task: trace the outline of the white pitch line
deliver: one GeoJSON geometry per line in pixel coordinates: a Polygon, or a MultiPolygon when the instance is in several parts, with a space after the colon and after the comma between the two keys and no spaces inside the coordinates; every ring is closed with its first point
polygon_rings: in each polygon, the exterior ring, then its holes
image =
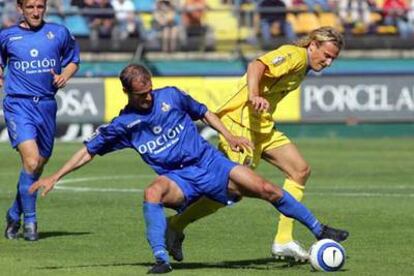
{"type": "MultiPolygon", "coordinates": [[[[115,176],[117,175],[107,176],[99,176],[89,177],[73,178],[65,179],[58,182],[58,184],[76,183],[81,182],[103,181],[110,180],[133,179],[152,179],[156,177],[156,174],[138,174],[136,175],[123,175],[115,176]]],[[[331,187],[332,186],[324,187],[318,187],[314,189],[321,190],[364,190],[368,189],[381,190],[401,190],[414,189],[414,186],[410,185],[401,185],[385,187],[369,186],[362,187],[361,185],[357,186],[351,186],[347,185],[342,187],[341,186],[331,187]]],[[[306,193],[312,193],[311,191],[306,193]]]]}
{"type": "Polygon", "coordinates": [[[58,190],[68,191],[79,192],[117,192],[124,193],[139,192],[143,192],[143,189],[125,188],[97,188],[77,187],[68,187],[56,186],[55,189],[58,190]]]}
{"type": "MultiPolygon", "coordinates": [[[[360,193],[354,192],[356,193],[345,192],[347,193],[337,192],[309,192],[305,194],[308,196],[326,196],[349,197],[398,197],[396,198],[414,197],[414,194],[398,194],[392,193],[394,194],[374,193],[368,193],[364,192],[360,193]]],[[[125,188],[97,188],[75,187],[66,187],[58,186],[54,189],[71,192],[113,192],[126,193],[135,192],[139,193],[144,191],[143,189],[125,188]]]]}
{"type": "MultiPolygon", "coordinates": [[[[63,184],[98,181],[116,180],[127,179],[150,179],[155,177],[155,174],[137,174],[137,175],[107,176],[103,176],[87,177],[67,179],[59,181],[55,188],[57,190],[64,192],[99,192],[103,193],[107,192],[130,193],[140,193],[144,191],[144,189],[130,188],[102,188],[61,186],[63,184]]],[[[347,186],[345,187],[320,187],[314,189],[321,190],[325,190],[325,192],[313,192],[309,191],[305,194],[312,196],[326,196],[349,197],[370,197],[409,198],[414,197],[414,193],[390,193],[382,192],[384,193],[376,192],[349,192],[349,190],[363,190],[368,188],[366,187],[357,186],[355,187],[347,186]]],[[[412,189],[412,186],[398,185],[399,186],[387,187],[368,187],[377,190],[394,190],[392,191],[401,190],[412,189]]],[[[3,192],[10,192],[8,191],[0,191],[3,192]]]]}
{"type": "Polygon", "coordinates": [[[395,197],[399,198],[410,197],[414,197],[414,193],[406,194],[399,194],[393,193],[389,194],[379,193],[356,192],[355,193],[345,192],[347,193],[341,192],[322,192],[324,193],[318,192],[307,192],[306,195],[324,196],[328,196],[349,197],[395,197]]]}
{"type": "Polygon", "coordinates": [[[82,182],[101,181],[112,180],[131,179],[146,179],[155,178],[155,173],[154,175],[144,174],[139,174],[137,175],[133,175],[113,176],[104,176],[88,177],[76,178],[60,180],[57,184],[73,183],[82,182]]]}

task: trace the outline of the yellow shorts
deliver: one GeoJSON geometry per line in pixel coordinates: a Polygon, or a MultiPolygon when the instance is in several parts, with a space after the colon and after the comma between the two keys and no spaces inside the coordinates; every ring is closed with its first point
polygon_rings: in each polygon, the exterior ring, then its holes
{"type": "Polygon", "coordinates": [[[250,140],[254,145],[254,150],[247,151],[241,152],[236,152],[232,151],[229,145],[225,139],[220,134],[219,139],[220,137],[218,148],[231,160],[240,164],[249,166],[254,170],[258,165],[262,155],[262,153],[268,150],[274,149],[286,144],[291,143],[288,137],[282,132],[275,130],[265,134],[252,131],[245,127],[237,123],[225,115],[221,120],[225,126],[229,129],[232,134],[236,136],[241,136],[246,138],[250,140]]]}

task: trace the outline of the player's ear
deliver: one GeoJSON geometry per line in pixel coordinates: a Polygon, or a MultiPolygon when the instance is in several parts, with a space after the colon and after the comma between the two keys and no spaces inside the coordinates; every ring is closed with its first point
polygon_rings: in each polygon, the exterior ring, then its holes
{"type": "Polygon", "coordinates": [[[24,2],[26,0],[17,0],[16,3],[16,4],[18,11],[23,12],[23,8],[24,2]]]}
{"type": "Polygon", "coordinates": [[[23,14],[22,4],[17,4],[17,9],[20,14],[23,14]]]}

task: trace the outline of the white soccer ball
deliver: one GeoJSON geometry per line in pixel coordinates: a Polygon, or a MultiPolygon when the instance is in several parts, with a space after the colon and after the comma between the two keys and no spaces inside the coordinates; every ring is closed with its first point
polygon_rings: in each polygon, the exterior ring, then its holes
{"type": "Polygon", "coordinates": [[[335,241],[330,239],[323,239],[316,242],[310,247],[309,254],[309,260],[311,265],[315,270],[329,272],[336,271],[342,268],[345,262],[346,253],[344,247],[335,241]]]}

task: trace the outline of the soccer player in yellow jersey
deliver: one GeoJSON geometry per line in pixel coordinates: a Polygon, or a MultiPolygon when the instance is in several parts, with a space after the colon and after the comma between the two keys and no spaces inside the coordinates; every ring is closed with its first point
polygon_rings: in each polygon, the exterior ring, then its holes
{"type": "MultiPolygon", "coordinates": [[[[246,151],[241,153],[232,151],[229,144],[220,136],[219,148],[232,160],[256,168],[262,158],[282,171],[286,177],[283,188],[300,202],[303,197],[305,185],[311,171],[310,167],[304,159],[298,149],[285,135],[274,127],[274,116],[278,103],[290,92],[298,88],[309,70],[318,72],[329,66],[337,57],[343,45],[343,36],[331,27],[321,27],[313,31],[292,45],[284,45],[263,55],[249,64],[246,74],[240,79],[237,89],[225,96],[221,105],[211,109],[218,115],[227,127],[234,135],[246,137],[254,143],[254,150],[250,152],[246,151]]],[[[182,242],[184,238],[183,230],[190,223],[214,212],[224,205],[204,198],[195,203],[182,213],[170,218],[167,236],[167,244],[169,251],[173,258],[179,261],[183,259],[182,248],[182,242]]],[[[301,261],[307,260],[309,254],[293,238],[293,219],[281,215],[278,226],[278,230],[272,246],[272,254],[279,259],[291,258],[301,261]]]]}

